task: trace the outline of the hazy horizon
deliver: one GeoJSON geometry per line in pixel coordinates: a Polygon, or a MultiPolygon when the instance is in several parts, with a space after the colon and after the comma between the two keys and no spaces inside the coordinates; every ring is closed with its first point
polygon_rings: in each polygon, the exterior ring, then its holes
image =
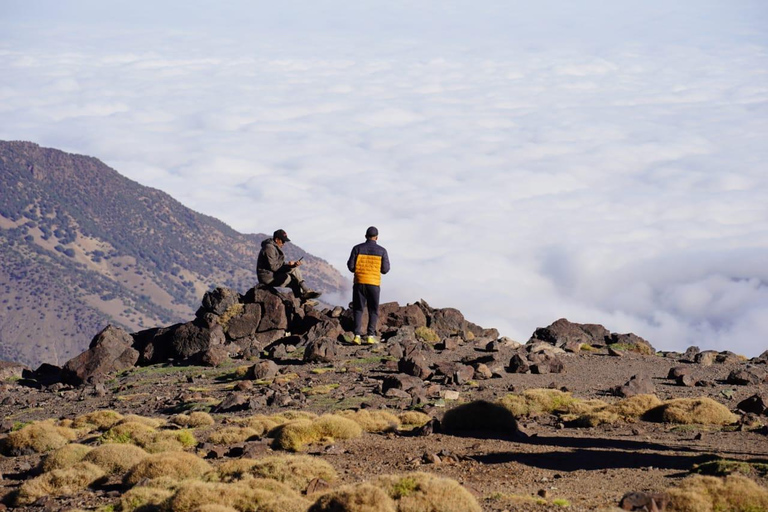
{"type": "Polygon", "coordinates": [[[286,229],[294,242],[345,272],[346,259],[369,225],[377,225],[392,260],[392,272],[382,280],[382,300],[404,303],[424,299],[434,307],[459,307],[468,319],[524,342],[538,328],[562,317],[640,335],[662,350],[683,350],[690,345],[757,355],[768,348],[768,35],[768,6],[756,1],[605,2],[424,1],[415,6],[405,2],[288,1],[278,6],[265,2],[128,2],[0,0],[0,140],[23,140],[96,157],[133,180],[165,191],[190,208],[221,219],[243,233],[286,229]]]}

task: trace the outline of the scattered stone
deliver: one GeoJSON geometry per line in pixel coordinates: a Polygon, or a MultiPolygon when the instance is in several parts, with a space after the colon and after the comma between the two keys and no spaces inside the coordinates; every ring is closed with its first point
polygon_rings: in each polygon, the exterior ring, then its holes
{"type": "Polygon", "coordinates": [[[530,366],[527,359],[519,353],[515,353],[511,358],[508,367],[508,371],[511,373],[528,373],[530,370],[530,366]]]}
{"type": "Polygon", "coordinates": [[[641,394],[655,394],[655,387],[650,377],[644,374],[639,374],[630,378],[628,382],[622,386],[615,388],[615,395],[623,397],[629,397],[641,394]]]}
{"type": "Polygon", "coordinates": [[[242,380],[237,383],[234,388],[237,391],[250,391],[254,389],[254,385],[251,381],[247,380],[242,380]]]}
{"type": "Polygon", "coordinates": [[[249,404],[249,398],[246,394],[234,392],[227,395],[215,409],[215,412],[222,413],[243,410],[247,409],[249,404]]]}
{"type": "Polygon", "coordinates": [[[716,351],[709,350],[703,351],[695,355],[695,362],[703,366],[711,366],[715,361],[718,353],[716,351]]]}
{"type": "Polygon", "coordinates": [[[563,350],[570,353],[576,353],[580,352],[582,347],[583,343],[574,340],[570,340],[565,342],[562,346],[563,350]]]}
{"type": "Polygon", "coordinates": [[[444,390],[442,393],[442,397],[446,400],[458,400],[461,394],[457,391],[451,390],[444,390]]]}
{"type": "Polygon", "coordinates": [[[667,378],[670,379],[675,380],[684,375],[688,375],[692,373],[692,368],[688,366],[678,366],[670,369],[667,378]]]}
{"type": "Polygon", "coordinates": [[[385,397],[389,398],[393,398],[412,399],[411,395],[407,392],[403,390],[395,388],[389,388],[384,394],[385,397]]]}
{"type": "Polygon", "coordinates": [[[620,501],[619,506],[622,510],[631,511],[658,512],[662,511],[666,506],[668,499],[666,495],[658,493],[653,494],[641,492],[631,492],[624,495],[620,501]]]}
{"type": "Polygon", "coordinates": [[[319,338],[309,342],[305,350],[303,358],[304,362],[317,363],[329,363],[335,361],[337,353],[337,342],[330,338],[319,338]]]}
{"type": "Polygon", "coordinates": [[[766,414],[768,407],[768,393],[764,392],[759,392],[743,400],[737,404],[737,409],[745,412],[757,414],[766,414]]]}
{"type": "Polygon", "coordinates": [[[430,368],[426,358],[420,350],[416,350],[404,356],[398,363],[398,368],[400,372],[417,377],[423,380],[427,379],[432,375],[432,371],[430,368]]]}
{"type": "Polygon", "coordinates": [[[760,383],[760,377],[753,372],[749,370],[745,369],[738,369],[730,372],[727,378],[727,383],[735,385],[755,385],[760,383]]]}
{"type": "Polygon", "coordinates": [[[480,363],[475,367],[475,374],[478,379],[490,379],[493,377],[493,373],[489,367],[486,364],[480,363]]]}
{"type": "Polygon", "coordinates": [[[722,364],[737,364],[741,363],[743,359],[735,353],[728,351],[724,351],[717,354],[715,358],[715,362],[722,364]]]}
{"type": "Polygon", "coordinates": [[[274,378],[278,374],[279,368],[275,362],[271,360],[262,360],[250,367],[245,377],[252,380],[265,380],[274,378]]]}
{"type": "Polygon", "coordinates": [[[322,492],[330,488],[330,484],[326,481],[321,478],[315,478],[310,481],[304,493],[309,496],[317,493],[322,492]]]}
{"type": "Polygon", "coordinates": [[[533,353],[529,355],[530,367],[531,373],[538,374],[552,374],[563,373],[565,366],[563,360],[556,355],[548,352],[542,352],[538,353],[533,353]]]}
{"type": "Polygon", "coordinates": [[[690,374],[684,374],[677,377],[676,381],[677,385],[687,387],[693,387],[697,384],[697,380],[690,374]]]}
{"type": "Polygon", "coordinates": [[[202,353],[200,360],[202,365],[210,367],[217,367],[221,366],[230,360],[229,355],[229,351],[224,346],[218,345],[209,348],[202,353]]]}
{"type": "Polygon", "coordinates": [[[684,354],[682,355],[682,359],[691,362],[696,362],[696,357],[701,351],[698,346],[691,346],[686,349],[684,354]]]}
{"type": "Polygon", "coordinates": [[[422,380],[417,377],[401,373],[399,374],[388,376],[382,381],[382,392],[386,393],[390,389],[399,389],[404,391],[408,391],[415,388],[421,388],[423,384],[422,380]]]}
{"type": "Polygon", "coordinates": [[[462,340],[459,336],[450,336],[443,339],[439,346],[440,349],[443,350],[455,351],[459,346],[462,340]]]}
{"type": "Polygon", "coordinates": [[[442,462],[440,458],[436,453],[430,452],[425,452],[422,457],[422,461],[426,464],[439,464],[442,462]]]}
{"type": "Polygon", "coordinates": [[[623,357],[624,353],[621,351],[609,346],[607,350],[609,356],[618,357],[623,357]]]}

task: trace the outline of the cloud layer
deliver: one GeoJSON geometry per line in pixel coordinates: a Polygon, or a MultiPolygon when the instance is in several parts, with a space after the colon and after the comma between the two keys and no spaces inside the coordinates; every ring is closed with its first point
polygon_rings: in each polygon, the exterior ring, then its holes
{"type": "Polygon", "coordinates": [[[136,181],[165,190],[190,207],[220,218],[244,232],[268,232],[283,226],[297,243],[343,269],[348,253],[371,223],[378,226],[394,268],[383,284],[383,299],[459,307],[472,320],[524,341],[535,328],[564,316],[574,321],[603,323],[613,331],[635,331],[662,349],[683,349],[691,344],[755,355],[768,348],[768,148],[768,67],[765,14],[757,2],[629,3],[583,2],[577,9],[554,3],[531,8],[522,2],[484,2],[479,6],[457,0],[410,7],[403,2],[371,3],[350,11],[337,2],[290,3],[279,9],[260,4],[233,3],[214,13],[193,2],[184,12],[159,9],[150,19],[142,2],[120,7],[116,13],[100,12],[94,2],[78,2],[60,13],[52,2],[9,3],[0,34],[0,139],[22,139],[98,157],[136,181]]]}

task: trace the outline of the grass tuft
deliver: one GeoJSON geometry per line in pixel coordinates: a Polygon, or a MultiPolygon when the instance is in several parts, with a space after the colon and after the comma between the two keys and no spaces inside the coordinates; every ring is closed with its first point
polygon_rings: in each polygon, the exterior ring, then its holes
{"type": "Polygon", "coordinates": [[[210,414],[200,411],[196,411],[189,414],[178,414],[173,416],[170,420],[173,423],[180,426],[188,428],[199,428],[214,425],[215,421],[210,414]]]}
{"type": "Polygon", "coordinates": [[[647,420],[667,423],[690,424],[725,425],[735,423],[738,418],[723,405],[707,397],[681,398],[669,400],[645,413],[642,417],[647,420]]]}
{"type": "Polygon", "coordinates": [[[182,452],[164,452],[148,456],[132,467],[125,475],[123,481],[128,486],[133,486],[145,478],[150,479],[161,477],[166,477],[178,480],[190,478],[199,478],[212,469],[207,462],[193,454],[182,452]]]}
{"type": "Polygon", "coordinates": [[[427,343],[436,343],[440,341],[439,335],[432,329],[424,326],[420,326],[415,329],[415,336],[417,339],[427,343]]]}
{"type": "Polygon", "coordinates": [[[243,442],[259,435],[257,431],[248,427],[229,426],[210,433],[208,437],[208,442],[217,445],[229,445],[243,442]]]}
{"type": "Polygon", "coordinates": [[[68,468],[64,469],[56,469],[24,482],[19,489],[16,499],[16,505],[29,505],[44,496],[54,497],[72,494],[86,488],[104,475],[104,471],[94,465],[87,462],[79,462],[68,468]]]}
{"type": "Polygon", "coordinates": [[[666,490],[670,500],[665,510],[676,512],[758,512],[768,510],[768,489],[741,475],[734,474],[723,478],[708,476],[695,475],[685,479],[677,487],[666,490]]]}
{"type": "Polygon", "coordinates": [[[417,472],[398,475],[383,475],[370,483],[382,488],[391,498],[397,501],[397,512],[418,512],[422,511],[439,512],[482,512],[481,507],[471,493],[454,480],[422,472],[417,472]]]}
{"type": "Polygon", "coordinates": [[[105,431],[115,425],[123,419],[123,415],[113,410],[99,410],[78,416],[74,420],[72,426],[74,428],[78,428],[91,427],[101,431],[105,431]]]}
{"type": "Polygon", "coordinates": [[[62,469],[70,467],[79,462],[93,449],[91,447],[76,443],[72,443],[64,446],[52,452],[45,458],[40,467],[42,472],[48,472],[57,469],[62,469]]]}
{"type": "Polygon", "coordinates": [[[34,453],[43,453],[61,448],[77,438],[77,432],[71,428],[58,426],[51,420],[47,420],[42,422],[33,423],[25,426],[19,430],[10,433],[2,442],[2,452],[7,455],[16,456],[34,453]]]}
{"type": "Polygon", "coordinates": [[[384,490],[369,483],[343,486],[323,495],[317,499],[307,512],[397,512],[398,508],[394,500],[388,496],[384,490]]]}
{"type": "Polygon", "coordinates": [[[108,443],[99,446],[92,450],[82,460],[89,462],[99,467],[107,473],[112,475],[124,473],[149,455],[146,451],[139,447],[131,444],[121,444],[108,443]]]}
{"type": "Polygon", "coordinates": [[[393,414],[389,412],[381,410],[375,410],[362,409],[355,411],[351,410],[341,411],[335,414],[350,419],[358,424],[365,432],[391,432],[395,431],[400,427],[401,423],[399,418],[393,414]]]}

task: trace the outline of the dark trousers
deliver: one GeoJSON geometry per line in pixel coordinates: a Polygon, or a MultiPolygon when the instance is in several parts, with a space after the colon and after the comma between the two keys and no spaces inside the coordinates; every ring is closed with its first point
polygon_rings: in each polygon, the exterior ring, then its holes
{"type": "Polygon", "coordinates": [[[353,305],[355,328],[354,333],[357,335],[362,335],[362,331],[363,309],[367,307],[369,318],[367,333],[368,336],[375,336],[378,322],[378,314],[380,294],[380,287],[375,285],[361,284],[353,284],[353,305]]]}

